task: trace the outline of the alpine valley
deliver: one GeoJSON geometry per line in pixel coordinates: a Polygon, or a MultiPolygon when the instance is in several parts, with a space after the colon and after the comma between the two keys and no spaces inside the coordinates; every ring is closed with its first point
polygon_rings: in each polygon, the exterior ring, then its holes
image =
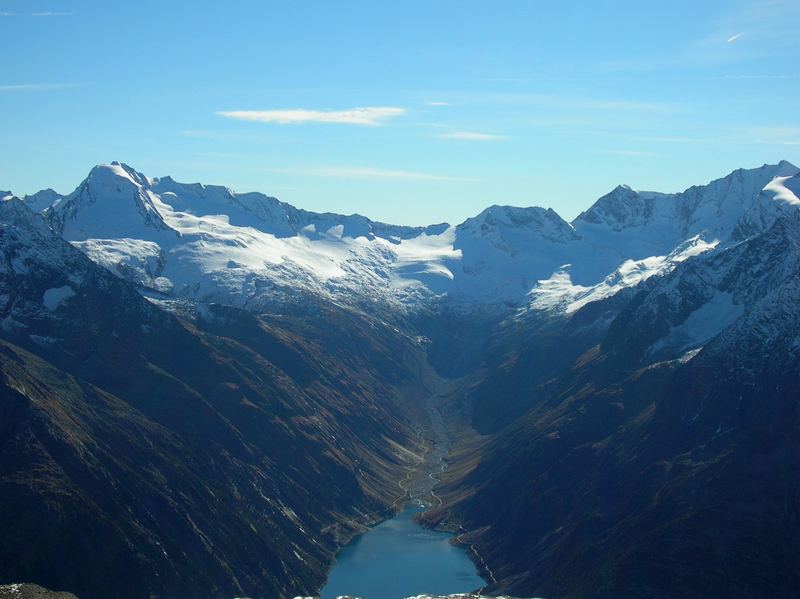
{"type": "Polygon", "coordinates": [[[354,536],[400,510],[413,494],[408,484],[440,450],[443,465],[423,524],[455,533],[487,583],[480,594],[548,597],[793,596],[800,587],[800,171],[784,161],[744,170],[673,195],[617,187],[569,223],[551,209],[493,206],[458,225],[394,226],[359,216],[308,212],[265,195],[147,176],[120,162],[96,166],[72,193],[0,194],[0,583],[33,583],[86,598],[275,598],[318,595],[338,550],[354,536]]]}

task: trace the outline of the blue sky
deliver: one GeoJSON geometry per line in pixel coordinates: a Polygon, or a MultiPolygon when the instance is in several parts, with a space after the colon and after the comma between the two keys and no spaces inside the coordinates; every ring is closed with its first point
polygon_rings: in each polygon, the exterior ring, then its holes
{"type": "Polygon", "coordinates": [[[800,164],[800,35],[800,3],[795,0],[721,1],[474,2],[462,1],[267,2],[241,1],[202,3],[185,1],[109,3],[90,0],[0,0],[3,59],[0,63],[0,187],[22,195],[44,187],[70,192],[96,163],[122,160],[148,175],[227,185],[241,191],[259,190],[310,210],[362,213],[374,219],[405,224],[458,222],[492,204],[548,206],[570,219],[620,182],[642,190],[677,191],[734,170],[784,159],[800,164]]]}

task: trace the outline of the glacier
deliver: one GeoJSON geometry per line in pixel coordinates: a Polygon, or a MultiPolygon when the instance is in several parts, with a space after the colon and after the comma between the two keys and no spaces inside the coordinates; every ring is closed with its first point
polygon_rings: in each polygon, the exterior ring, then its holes
{"type": "Polygon", "coordinates": [[[493,206],[458,225],[440,224],[422,227],[398,226],[376,222],[363,216],[308,212],[261,193],[239,193],[222,186],[180,183],[169,177],[151,178],[120,162],[95,166],[76,190],[64,197],[49,189],[22,199],[31,209],[42,213],[53,229],[100,265],[139,286],[156,300],[177,299],[205,302],[216,301],[256,310],[309,294],[363,310],[394,309],[405,312],[440,309],[444,305],[457,310],[507,310],[573,312],[590,303],[670,271],[676,264],[704,253],[724,249],[768,229],[782,214],[798,210],[798,168],[785,161],[752,169],[740,169],[720,179],[670,195],[618,186],[569,223],[550,208],[493,206]]]}

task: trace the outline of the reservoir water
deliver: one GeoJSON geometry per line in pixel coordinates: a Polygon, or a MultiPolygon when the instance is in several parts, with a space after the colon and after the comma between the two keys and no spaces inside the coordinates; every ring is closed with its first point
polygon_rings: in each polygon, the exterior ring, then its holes
{"type": "Polygon", "coordinates": [[[412,516],[423,508],[408,508],[393,518],[382,523],[355,539],[340,551],[327,583],[321,592],[321,599],[333,599],[337,596],[346,594],[368,599],[399,599],[423,593],[440,594],[453,594],[475,590],[486,584],[476,573],[475,567],[462,549],[449,543],[452,534],[426,530],[412,521],[412,516]]]}
{"type": "Polygon", "coordinates": [[[447,468],[445,459],[449,451],[449,441],[438,410],[431,401],[429,408],[431,423],[429,451],[407,485],[400,485],[405,491],[409,504],[404,510],[354,539],[340,551],[326,583],[320,593],[321,599],[333,599],[340,595],[349,595],[367,599],[399,599],[424,593],[445,595],[474,591],[486,585],[462,547],[450,544],[452,534],[425,529],[413,521],[413,516],[428,507],[442,503],[434,491],[440,472],[447,468]]]}

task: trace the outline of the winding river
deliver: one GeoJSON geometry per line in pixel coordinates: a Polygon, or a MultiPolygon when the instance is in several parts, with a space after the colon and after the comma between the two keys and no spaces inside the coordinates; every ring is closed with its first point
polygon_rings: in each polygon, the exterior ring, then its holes
{"type": "Polygon", "coordinates": [[[451,544],[452,534],[428,530],[418,525],[413,519],[414,515],[442,503],[433,488],[439,481],[439,474],[447,467],[446,458],[450,450],[449,439],[436,403],[439,398],[433,397],[428,404],[431,426],[430,430],[431,444],[423,462],[411,477],[406,487],[407,505],[404,510],[354,539],[339,552],[337,559],[321,592],[321,599],[333,599],[340,595],[350,595],[368,599],[396,599],[424,593],[437,594],[465,593],[483,587],[486,583],[477,573],[474,565],[462,547],[451,544]]]}

